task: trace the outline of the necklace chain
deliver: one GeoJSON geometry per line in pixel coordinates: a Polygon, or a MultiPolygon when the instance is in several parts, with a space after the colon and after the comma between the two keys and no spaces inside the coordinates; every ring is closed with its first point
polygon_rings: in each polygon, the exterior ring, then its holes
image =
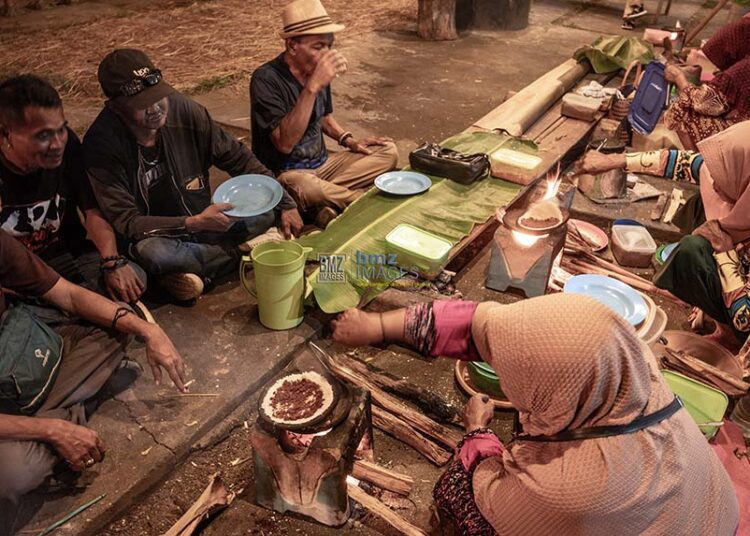
{"type": "Polygon", "coordinates": [[[145,147],[140,145],[139,146],[139,156],[143,162],[145,164],[152,167],[158,164],[161,151],[161,145],[157,138],[156,146],[156,150],[155,157],[151,160],[147,159],[143,154],[145,147]]]}

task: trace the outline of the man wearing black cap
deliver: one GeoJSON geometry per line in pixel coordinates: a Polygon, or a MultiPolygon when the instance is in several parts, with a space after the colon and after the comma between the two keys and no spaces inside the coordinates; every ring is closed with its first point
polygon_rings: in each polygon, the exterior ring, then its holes
{"type": "Polygon", "coordinates": [[[213,164],[233,176],[250,173],[274,175],[256,159],[252,152],[213,121],[205,108],[178,93],[162,79],[162,74],[141,50],[118,49],[106,56],[98,67],[98,79],[108,100],[84,138],[84,151],[88,175],[102,211],[118,233],[128,241],[130,252],[148,272],[157,276],[167,291],[179,300],[191,300],[203,293],[205,281],[227,274],[236,268],[238,261],[238,246],[274,227],[277,222],[288,239],[301,230],[302,223],[294,201],[286,192],[278,206],[261,215],[239,219],[227,216],[223,211],[233,208],[227,204],[212,204],[208,170],[213,164]]]}

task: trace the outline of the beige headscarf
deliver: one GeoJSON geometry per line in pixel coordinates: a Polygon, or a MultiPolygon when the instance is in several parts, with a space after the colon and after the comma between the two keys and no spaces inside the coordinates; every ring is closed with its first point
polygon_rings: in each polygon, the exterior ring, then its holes
{"type": "Polygon", "coordinates": [[[718,219],[723,230],[731,235],[735,244],[750,238],[750,121],[743,121],[698,143],[698,148],[703,156],[708,173],[701,172],[701,193],[704,203],[707,220],[718,219]]]}
{"type": "MultiPolygon", "coordinates": [[[[500,534],[648,534],[715,535],[733,534],[738,522],[738,508],[732,485],[724,469],[685,410],[681,410],[666,421],[632,434],[560,443],[515,442],[502,457],[485,460],[476,469],[473,482],[476,500],[481,512],[500,534]]],[[[651,351],[636,337],[634,329],[610,309],[592,299],[578,295],[560,294],[521,301],[512,305],[480,304],[472,324],[473,338],[483,358],[497,371],[504,392],[519,410],[525,433],[551,435],[565,429],[630,423],[638,415],[653,413],[669,404],[673,397],[661,376],[651,351]]]]}

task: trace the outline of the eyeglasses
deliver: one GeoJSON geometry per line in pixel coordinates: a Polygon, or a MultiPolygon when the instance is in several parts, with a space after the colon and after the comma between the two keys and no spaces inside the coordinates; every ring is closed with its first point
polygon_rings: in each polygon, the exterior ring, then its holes
{"type": "Polygon", "coordinates": [[[162,75],[160,70],[156,69],[143,76],[140,76],[122,85],[119,89],[121,96],[132,96],[137,94],[149,87],[157,85],[162,80],[162,75]]]}

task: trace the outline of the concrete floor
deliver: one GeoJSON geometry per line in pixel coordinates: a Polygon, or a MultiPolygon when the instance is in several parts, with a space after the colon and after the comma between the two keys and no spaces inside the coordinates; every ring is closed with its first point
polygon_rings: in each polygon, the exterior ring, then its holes
{"type": "MultiPolygon", "coordinates": [[[[251,463],[230,469],[226,461],[249,455],[244,421],[253,421],[253,393],[268,378],[287,364],[297,346],[312,337],[325,337],[328,317],[312,311],[300,327],[288,332],[268,332],[257,321],[257,306],[234,279],[221,285],[190,309],[166,304],[154,310],[156,319],[174,339],[187,363],[193,392],[213,396],[181,397],[167,387],[156,388],[148,372],[103,405],[90,422],[110,446],[106,462],[83,475],[75,487],[27,498],[13,530],[42,528],[93,497],[106,492],[106,499],[57,531],[61,534],[159,534],[169,527],[200,493],[211,471],[222,470],[228,483],[246,489],[236,503],[204,530],[204,534],[326,534],[331,531],[295,518],[285,518],[253,506],[251,463]]],[[[578,2],[547,0],[533,3],[530,26],[526,30],[502,33],[476,32],[453,42],[423,42],[411,33],[382,32],[341,38],[340,49],[350,58],[351,71],[334,84],[335,113],[342,125],[360,135],[380,134],[395,137],[404,162],[409,151],[424,140],[437,141],[462,130],[503,101],[509,91],[517,91],[572,55],[573,51],[604,33],[619,33],[622,1],[578,2]]],[[[379,461],[416,476],[418,485],[411,504],[398,511],[424,527],[431,488],[440,471],[396,441],[378,433],[375,445],[379,461]]],[[[426,387],[432,387],[459,404],[464,399],[452,379],[452,362],[427,361],[395,347],[387,351],[373,352],[373,362],[426,387]]],[[[199,98],[219,120],[240,130],[247,124],[247,102],[244,93],[228,88],[199,98]]],[[[483,287],[488,252],[478,254],[457,277],[457,289],[471,299],[507,299],[483,287]]],[[[660,21],[671,25],[678,16],[684,23],[707,10],[697,0],[674,3],[671,17],[660,21]]],[[[365,516],[347,526],[347,532],[389,531],[381,524],[365,516]]],[[[72,123],[83,125],[95,109],[67,109],[72,123]]],[[[670,327],[685,327],[684,310],[670,309],[670,327]]],[[[499,412],[496,427],[507,439],[509,416],[499,412]]],[[[142,348],[134,348],[132,356],[144,362],[142,348]]],[[[706,30],[708,34],[723,21],[723,14],[706,30]]],[[[398,295],[396,304],[415,297],[398,295]]]]}

